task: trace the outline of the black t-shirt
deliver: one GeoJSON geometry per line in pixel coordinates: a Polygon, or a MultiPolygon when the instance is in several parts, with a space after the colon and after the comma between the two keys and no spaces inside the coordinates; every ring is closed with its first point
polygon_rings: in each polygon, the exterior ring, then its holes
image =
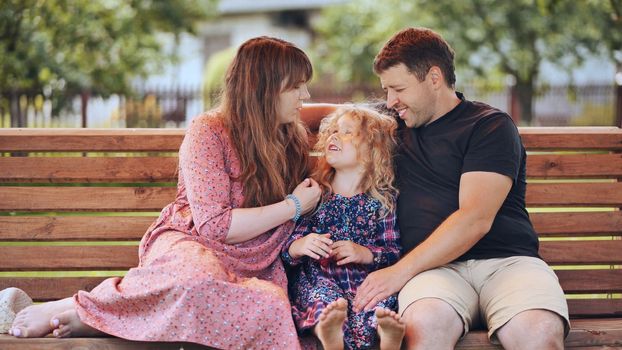
{"type": "Polygon", "coordinates": [[[538,256],[538,240],[525,207],[525,195],[526,185],[525,176],[526,153],[515,125],[509,115],[486,104],[465,100],[461,93],[456,94],[462,100],[453,110],[428,125],[417,128],[408,128],[400,118],[398,132],[400,142],[395,161],[397,186],[400,192],[397,207],[398,220],[404,252],[409,251],[424,240],[449,216],[459,208],[458,198],[460,178],[463,173],[474,171],[494,172],[510,177],[513,181],[512,188],[496,216],[489,232],[477,243],[457,260],[496,258],[514,256],[538,256]]]}

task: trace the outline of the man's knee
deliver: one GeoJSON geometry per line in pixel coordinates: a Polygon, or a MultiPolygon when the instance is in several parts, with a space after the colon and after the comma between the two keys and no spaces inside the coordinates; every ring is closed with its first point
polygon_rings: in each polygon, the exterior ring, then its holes
{"type": "Polygon", "coordinates": [[[565,322],[562,317],[553,312],[546,310],[530,310],[519,313],[515,316],[496,332],[497,337],[505,349],[532,349],[536,348],[545,349],[564,349],[564,344],[565,322]]]}
{"type": "Polygon", "coordinates": [[[420,348],[425,349],[432,348],[434,349],[453,348],[456,343],[462,334],[464,329],[463,321],[455,310],[447,303],[439,299],[433,298],[424,298],[413,303],[404,310],[402,318],[406,325],[405,343],[408,349],[413,349],[420,348]]]}

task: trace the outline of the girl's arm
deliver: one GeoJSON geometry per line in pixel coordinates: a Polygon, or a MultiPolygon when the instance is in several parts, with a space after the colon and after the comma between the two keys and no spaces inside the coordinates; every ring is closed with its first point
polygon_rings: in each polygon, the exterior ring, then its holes
{"type": "Polygon", "coordinates": [[[293,266],[300,264],[303,260],[302,257],[298,258],[294,258],[289,254],[289,249],[293,242],[305,236],[309,231],[310,225],[310,221],[308,217],[303,217],[296,227],[294,231],[290,236],[283,247],[282,246],[281,257],[283,261],[286,265],[293,266]]]}

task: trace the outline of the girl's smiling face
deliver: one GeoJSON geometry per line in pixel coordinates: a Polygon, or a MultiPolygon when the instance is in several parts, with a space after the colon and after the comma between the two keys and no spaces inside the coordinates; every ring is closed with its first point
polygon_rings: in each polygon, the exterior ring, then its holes
{"type": "Polygon", "coordinates": [[[327,163],[337,170],[354,169],[358,167],[362,168],[362,163],[360,160],[360,146],[363,144],[360,139],[360,127],[358,121],[353,120],[350,116],[346,115],[338,119],[335,126],[330,130],[331,134],[329,137],[325,150],[325,155],[327,163]]]}

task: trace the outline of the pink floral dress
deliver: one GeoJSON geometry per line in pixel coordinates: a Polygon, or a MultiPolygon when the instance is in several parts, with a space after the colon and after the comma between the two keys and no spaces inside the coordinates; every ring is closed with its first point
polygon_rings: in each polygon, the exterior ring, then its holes
{"type": "Polygon", "coordinates": [[[139,248],[140,266],[129,270],[124,278],[109,278],[90,292],[80,291],[74,297],[78,314],[83,322],[106,333],[123,338],[142,341],[186,341],[224,349],[296,349],[300,348],[288,301],[286,276],[279,256],[280,250],[293,228],[293,222],[288,222],[247,242],[231,245],[224,242],[230,225],[232,209],[240,207],[243,202],[242,184],[234,179],[240,174],[239,159],[230,142],[229,136],[219,116],[206,114],[195,118],[188,129],[179,152],[179,170],[178,191],[174,202],[165,207],[157,220],[144,235],[139,248]]]}

